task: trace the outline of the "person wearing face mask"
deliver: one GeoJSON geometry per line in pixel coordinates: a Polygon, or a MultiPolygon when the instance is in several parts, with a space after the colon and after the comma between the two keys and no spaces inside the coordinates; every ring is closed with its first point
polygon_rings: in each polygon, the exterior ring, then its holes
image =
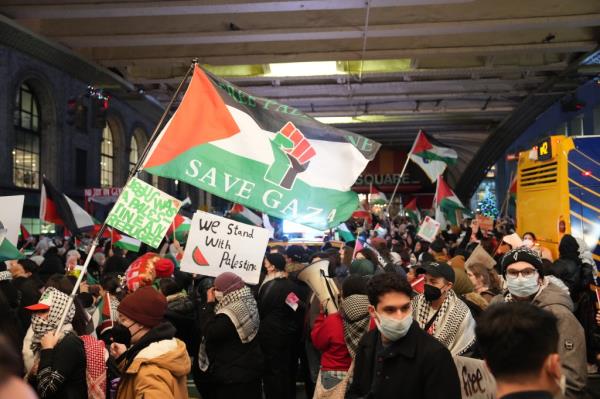
{"type": "Polygon", "coordinates": [[[259,329],[259,317],[257,304],[250,290],[239,276],[231,272],[225,272],[217,277],[212,288],[207,291],[207,302],[201,309],[199,314],[200,328],[203,338],[198,355],[198,363],[202,372],[197,380],[197,384],[203,399],[217,399],[238,398],[258,399],[262,397],[261,381],[263,366],[263,357],[257,337],[259,329]]]}
{"type": "Polygon", "coordinates": [[[574,306],[569,294],[544,278],[542,270],[542,261],[537,252],[525,247],[521,247],[508,252],[502,259],[501,265],[507,282],[508,291],[494,298],[491,303],[509,302],[528,302],[538,307],[551,312],[558,321],[558,331],[559,335],[558,346],[559,355],[562,360],[562,371],[566,378],[566,392],[565,397],[570,398],[583,397],[587,380],[586,351],[586,342],[583,328],[573,313],[574,306]]]}
{"type": "Polygon", "coordinates": [[[369,399],[407,398],[436,399],[440,398],[457,399],[461,397],[460,383],[456,367],[448,349],[421,329],[414,319],[410,296],[413,292],[406,279],[395,273],[382,273],[371,278],[367,287],[370,306],[369,312],[375,321],[377,329],[366,334],[360,341],[356,350],[354,377],[346,397],[348,399],[371,398],[369,399]]]}
{"type": "Polygon", "coordinates": [[[113,343],[110,347],[110,353],[117,361],[121,374],[121,380],[116,394],[116,399],[126,399],[146,397],[166,399],[188,398],[187,381],[187,376],[191,368],[191,363],[184,343],[174,337],[176,329],[168,322],[163,321],[167,306],[166,298],[151,286],[146,286],[138,289],[124,298],[118,306],[118,320],[129,331],[131,344],[129,348],[119,343],[113,343]]]}
{"type": "Polygon", "coordinates": [[[565,377],[561,365],[561,357],[557,350],[559,342],[558,320],[553,314],[528,303],[513,303],[509,304],[498,304],[489,308],[480,319],[476,330],[479,346],[488,367],[495,378],[497,386],[496,394],[498,399],[550,399],[562,396],[565,392],[565,377]]]}
{"type": "Polygon", "coordinates": [[[541,258],[546,259],[553,261],[553,256],[551,251],[546,247],[540,245],[534,233],[532,232],[526,232],[523,236],[523,245],[533,250],[538,253],[541,258]]]}
{"type": "Polygon", "coordinates": [[[457,295],[453,289],[455,278],[455,272],[447,263],[427,262],[417,271],[425,273],[424,293],[412,299],[415,319],[423,330],[437,339],[448,348],[453,355],[469,356],[475,346],[475,321],[468,307],[457,295]]]}

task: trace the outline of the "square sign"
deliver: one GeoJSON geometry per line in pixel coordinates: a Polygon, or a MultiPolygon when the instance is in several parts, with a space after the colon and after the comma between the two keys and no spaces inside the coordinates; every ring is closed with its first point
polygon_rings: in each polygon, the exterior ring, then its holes
{"type": "Polygon", "coordinates": [[[179,210],[181,202],[175,198],[148,184],[134,176],[124,188],[118,200],[107,217],[106,223],[111,226],[155,248],[159,246],[165,234],[179,210]]]}
{"type": "Polygon", "coordinates": [[[266,229],[242,223],[198,210],[193,216],[184,255],[180,265],[182,271],[212,277],[216,277],[225,272],[232,272],[238,275],[248,284],[258,284],[263,260],[270,235],[270,232],[266,229]]]}
{"type": "Polygon", "coordinates": [[[440,227],[440,223],[428,216],[426,216],[419,228],[417,235],[423,239],[429,242],[433,242],[439,231],[440,227]]]}

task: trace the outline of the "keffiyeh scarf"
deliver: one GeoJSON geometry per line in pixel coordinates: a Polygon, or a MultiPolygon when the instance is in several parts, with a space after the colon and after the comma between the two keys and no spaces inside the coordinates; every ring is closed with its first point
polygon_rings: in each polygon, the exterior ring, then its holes
{"type": "MultiPolygon", "coordinates": [[[[44,291],[39,301],[43,303],[50,303],[49,313],[47,318],[43,318],[34,313],[31,320],[31,326],[33,333],[31,348],[34,353],[38,352],[41,346],[40,342],[42,338],[46,333],[57,329],[64,312],[67,310],[67,306],[69,299],[68,295],[52,287],[44,291]]],[[[61,332],[63,336],[67,333],[73,330],[71,323],[75,314],[75,305],[71,303],[61,332]]]]}
{"type": "Polygon", "coordinates": [[[341,306],[341,313],[344,329],[344,336],[347,347],[350,354],[354,358],[359,341],[368,330],[370,323],[370,316],[368,310],[369,301],[367,295],[351,295],[343,299],[341,306]]]}
{"type": "MultiPolygon", "coordinates": [[[[242,343],[250,343],[256,336],[259,329],[259,314],[257,304],[250,289],[246,285],[244,287],[225,295],[222,300],[218,302],[215,308],[215,314],[225,314],[231,321],[235,327],[240,339],[242,343]]],[[[206,371],[210,364],[206,351],[206,343],[203,337],[198,354],[198,363],[202,371],[206,371]]]]}
{"type": "MultiPolygon", "coordinates": [[[[450,290],[444,302],[435,316],[435,320],[426,332],[434,337],[450,350],[453,355],[461,355],[468,351],[475,343],[475,332],[474,334],[475,323],[466,304],[455,294],[453,290],[450,290]]],[[[412,300],[413,311],[416,316],[416,320],[421,328],[424,328],[432,316],[430,315],[431,306],[422,293],[412,300]]]]}

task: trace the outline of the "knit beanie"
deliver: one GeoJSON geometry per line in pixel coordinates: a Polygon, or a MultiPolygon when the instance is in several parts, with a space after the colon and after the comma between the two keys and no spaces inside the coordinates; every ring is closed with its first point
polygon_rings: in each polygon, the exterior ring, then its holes
{"type": "Polygon", "coordinates": [[[265,256],[269,262],[270,263],[279,271],[285,271],[286,261],[284,256],[278,253],[270,253],[265,256]]]}
{"type": "Polygon", "coordinates": [[[162,322],[167,308],[167,301],[164,296],[151,286],[146,286],[138,289],[134,292],[126,296],[120,303],[117,309],[119,313],[123,314],[130,319],[146,327],[152,328],[162,322]]]}
{"type": "Polygon", "coordinates": [[[367,276],[374,274],[375,268],[373,264],[370,260],[366,259],[356,259],[350,264],[349,271],[350,275],[367,276]]]}
{"type": "Polygon", "coordinates": [[[531,264],[538,272],[543,277],[543,272],[542,268],[543,264],[541,259],[539,255],[534,251],[526,247],[519,247],[521,248],[514,249],[506,253],[502,259],[501,263],[502,269],[503,274],[506,274],[507,269],[509,265],[522,261],[531,264]]]}
{"type": "Polygon", "coordinates": [[[162,259],[157,260],[155,265],[156,273],[156,278],[168,278],[172,277],[175,267],[172,260],[164,258],[160,258],[162,259]]]}
{"type": "Polygon", "coordinates": [[[241,278],[237,275],[231,272],[224,272],[217,277],[214,282],[214,286],[216,290],[221,292],[225,295],[237,290],[243,288],[245,284],[241,278]]]}
{"type": "Polygon", "coordinates": [[[343,298],[353,295],[367,295],[367,283],[368,279],[362,276],[354,275],[347,277],[344,281],[342,285],[342,294],[343,298]]]}

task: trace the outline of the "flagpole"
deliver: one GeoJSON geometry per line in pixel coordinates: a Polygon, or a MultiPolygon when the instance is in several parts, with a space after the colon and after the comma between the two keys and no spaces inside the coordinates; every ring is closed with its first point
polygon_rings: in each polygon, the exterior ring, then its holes
{"type": "MultiPolygon", "coordinates": [[[[163,124],[171,109],[175,100],[179,95],[185,83],[194,70],[198,63],[198,59],[194,57],[189,68],[166,107],[150,138],[135,166],[130,171],[125,185],[141,171],[142,166],[154,143],[160,134],[163,124]]],[[[93,241],[80,274],[69,297],[68,301],[57,328],[54,334],[57,336],[63,328],[70,307],[73,303],[74,299],[94,253],[99,244],[99,241],[107,227],[106,220],[105,220],[96,234],[93,241]]],[[[121,192],[117,201],[123,193],[121,192]]]]}
{"type": "Polygon", "coordinates": [[[500,213],[505,218],[507,217],[508,211],[508,203],[510,196],[510,191],[512,186],[514,175],[514,171],[511,171],[511,173],[505,198],[502,205],[500,213]]]}

